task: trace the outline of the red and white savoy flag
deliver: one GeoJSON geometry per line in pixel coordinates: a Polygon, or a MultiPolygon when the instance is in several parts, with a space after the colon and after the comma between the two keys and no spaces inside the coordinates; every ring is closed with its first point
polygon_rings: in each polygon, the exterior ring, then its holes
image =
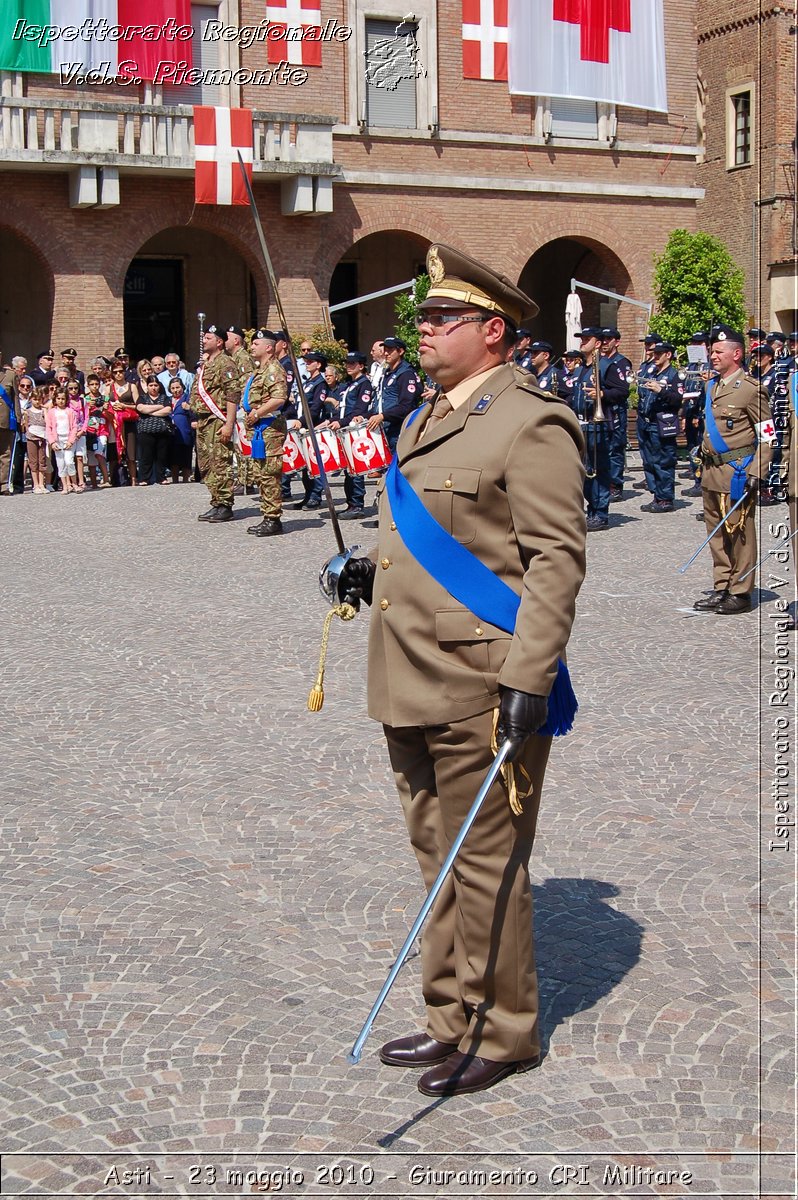
{"type": "Polygon", "coordinates": [[[463,77],[469,79],[508,80],[508,0],[462,0],[463,77]]]}
{"type": "Polygon", "coordinates": [[[511,94],[564,97],[593,100],[663,112],[668,112],[662,0],[509,0],[509,89],[511,94]]]}
{"type": "Polygon", "coordinates": [[[270,25],[280,27],[267,35],[267,55],[269,63],[287,62],[293,65],[322,67],[320,34],[321,30],[321,0],[272,0],[267,6],[267,19],[270,25]],[[306,36],[299,38],[291,31],[301,30],[306,36]]]}
{"type": "Polygon", "coordinates": [[[195,202],[199,204],[234,205],[248,205],[248,199],[238,160],[238,150],[243,158],[251,183],[253,156],[253,133],[252,114],[251,110],[217,107],[195,106],[193,110],[195,145],[195,202]]]}

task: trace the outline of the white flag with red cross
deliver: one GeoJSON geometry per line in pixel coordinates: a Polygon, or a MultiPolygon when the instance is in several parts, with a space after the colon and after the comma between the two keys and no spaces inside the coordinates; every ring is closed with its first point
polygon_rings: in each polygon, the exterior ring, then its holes
{"type": "Polygon", "coordinates": [[[463,77],[469,79],[500,80],[506,81],[508,77],[508,0],[462,0],[463,77]]]}
{"type": "Polygon", "coordinates": [[[267,52],[268,62],[273,64],[285,61],[293,65],[321,67],[321,0],[272,0],[267,5],[267,18],[269,25],[267,36],[267,52]]]}
{"type": "Polygon", "coordinates": [[[663,0],[462,0],[463,78],[508,81],[510,94],[593,100],[662,112],[668,112],[663,0]]]}
{"type": "Polygon", "coordinates": [[[253,156],[253,127],[251,110],[219,107],[194,106],[195,166],[195,200],[196,204],[248,205],[248,199],[238,160],[239,150],[251,183],[253,156]]]}
{"type": "Polygon", "coordinates": [[[769,420],[756,424],[756,432],[759,442],[767,444],[774,444],[777,440],[777,434],[773,420],[769,420]]]}

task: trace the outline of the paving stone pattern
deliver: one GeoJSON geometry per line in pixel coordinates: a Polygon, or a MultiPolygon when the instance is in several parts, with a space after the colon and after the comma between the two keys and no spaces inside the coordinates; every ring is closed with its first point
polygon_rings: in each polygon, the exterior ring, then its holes
{"type": "MultiPolygon", "coordinates": [[[[475,1097],[429,1103],[417,1093],[416,1076],[378,1063],[380,1041],[417,1029],[422,1017],[417,956],[407,964],[376,1024],[358,1067],[345,1059],[423,898],[392,785],[380,730],[365,714],[366,619],[333,624],[323,712],[306,711],[326,608],[315,581],[334,544],[327,518],[288,510],[282,540],[245,535],[258,516],[254,498],[238,500],[235,523],[213,527],[195,521],[208,502],[203,487],[194,485],[0,500],[5,636],[2,641],[4,994],[0,1096],[6,1192],[91,1193],[111,1161],[152,1162],[157,1155],[273,1155],[287,1165],[304,1155],[352,1154],[358,1162],[491,1161],[690,1163],[705,1192],[721,1195],[791,1194],[793,1063],[790,898],[796,852],[768,852],[770,800],[758,828],[759,726],[770,717],[760,670],[768,658],[776,589],[762,591],[756,613],[724,619],[686,611],[711,581],[708,550],[684,576],[676,571],[704,536],[695,501],[669,516],[641,515],[639,492],[614,506],[610,533],[594,535],[568,658],[581,706],[575,730],[552,752],[533,863],[545,1057],[542,1068],[475,1097]]],[[[469,1194],[453,1186],[403,1184],[400,1169],[383,1194],[469,1194]]],[[[373,542],[369,521],[344,525],[349,541],[373,542]]],[[[644,1184],[617,1194],[663,1191],[644,1184]]]]}

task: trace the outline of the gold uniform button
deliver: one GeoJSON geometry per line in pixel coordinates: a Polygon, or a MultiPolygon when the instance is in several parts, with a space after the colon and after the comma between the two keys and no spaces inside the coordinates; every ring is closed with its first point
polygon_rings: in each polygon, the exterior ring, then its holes
{"type": "Polygon", "coordinates": [[[390,525],[390,529],[391,531],[395,531],[397,527],[395,523],[392,522],[390,525]]]}
{"type": "Polygon", "coordinates": [[[384,611],[388,609],[390,603],[387,599],[383,598],[380,602],[380,608],[384,611]]]}
{"type": "Polygon", "coordinates": [[[482,627],[478,625],[475,629],[475,634],[478,636],[482,636],[482,635],[484,631],[482,627]]]}
{"type": "Polygon", "coordinates": [[[451,479],[447,479],[444,483],[444,487],[447,489],[451,489],[453,487],[453,483],[451,479]]]}
{"type": "Polygon", "coordinates": [[[381,565],[382,569],[387,570],[391,564],[391,560],[386,557],[381,559],[381,565]]]}

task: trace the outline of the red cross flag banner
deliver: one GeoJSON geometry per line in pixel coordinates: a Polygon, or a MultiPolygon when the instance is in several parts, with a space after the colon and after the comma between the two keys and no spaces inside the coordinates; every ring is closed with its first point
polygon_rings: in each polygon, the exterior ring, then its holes
{"type": "Polygon", "coordinates": [[[668,112],[662,0],[509,0],[509,89],[511,94],[587,99],[663,112],[668,112]]]}
{"type": "Polygon", "coordinates": [[[267,55],[269,64],[278,64],[285,61],[291,65],[321,67],[321,0],[272,0],[267,5],[267,20],[269,24],[267,35],[267,55]]]}
{"type": "Polygon", "coordinates": [[[194,106],[195,164],[195,203],[200,204],[233,205],[248,205],[248,199],[238,161],[239,150],[251,181],[253,157],[253,133],[252,114],[250,110],[218,107],[194,106]]]}
{"type": "Polygon", "coordinates": [[[508,77],[508,0],[462,0],[463,77],[467,79],[477,79],[507,81],[508,77]]]}

